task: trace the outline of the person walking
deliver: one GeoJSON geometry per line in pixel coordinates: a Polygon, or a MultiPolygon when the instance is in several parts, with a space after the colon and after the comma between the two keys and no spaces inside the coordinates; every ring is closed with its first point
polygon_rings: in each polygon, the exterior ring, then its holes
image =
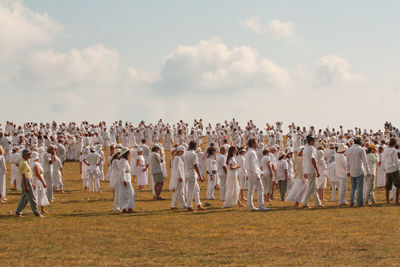
{"type": "Polygon", "coordinates": [[[28,162],[31,156],[31,152],[25,149],[24,149],[22,153],[22,159],[19,164],[19,172],[22,177],[21,186],[22,188],[21,197],[17,207],[16,213],[16,217],[23,217],[21,213],[26,206],[29,201],[32,211],[36,217],[45,217],[40,214],[37,208],[37,203],[33,188],[32,181],[33,173],[28,162]]]}
{"type": "Polygon", "coordinates": [[[356,190],[357,192],[357,205],[362,207],[364,202],[363,199],[363,193],[364,173],[364,169],[366,169],[368,179],[370,175],[370,170],[367,162],[365,150],[361,146],[362,142],[361,137],[354,137],[354,143],[347,151],[347,167],[346,165],[347,172],[347,176],[351,178],[351,182],[350,205],[354,206],[356,190]]]}
{"type": "Polygon", "coordinates": [[[383,164],[384,164],[383,168],[386,175],[386,200],[388,205],[390,202],[389,193],[392,188],[393,184],[396,188],[396,204],[399,204],[399,196],[400,178],[400,174],[399,172],[400,166],[398,158],[398,152],[396,148],[397,142],[395,138],[391,138],[389,142],[389,147],[385,149],[383,157],[383,164]]]}

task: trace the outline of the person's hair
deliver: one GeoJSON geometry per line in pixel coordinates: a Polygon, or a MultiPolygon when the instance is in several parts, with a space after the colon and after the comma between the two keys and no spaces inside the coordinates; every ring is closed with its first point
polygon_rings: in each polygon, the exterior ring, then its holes
{"type": "Polygon", "coordinates": [[[111,160],[111,164],[117,157],[118,159],[118,157],[120,153],[117,153],[113,155],[111,160]]]}
{"type": "Polygon", "coordinates": [[[141,141],[144,145],[146,143],[146,139],[142,139],[141,141]]]}
{"type": "Polygon", "coordinates": [[[370,154],[372,151],[373,150],[369,147],[368,146],[366,153],[366,154],[370,154]]]}
{"type": "Polygon", "coordinates": [[[226,150],[225,146],[222,146],[220,149],[220,153],[224,153],[226,150]]]}
{"type": "Polygon", "coordinates": [[[236,149],[237,151],[236,146],[231,146],[230,148],[229,146],[228,153],[226,163],[228,165],[230,160],[233,156],[233,153],[236,149]]]}
{"type": "Polygon", "coordinates": [[[152,152],[158,152],[159,149],[160,151],[160,147],[156,146],[153,146],[152,148],[152,152]]]}
{"type": "Polygon", "coordinates": [[[311,135],[307,135],[309,136],[306,136],[306,140],[307,144],[309,144],[314,140],[316,139],[311,135]]]}
{"type": "Polygon", "coordinates": [[[278,160],[280,160],[284,158],[285,156],[286,158],[286,154],[282,155],[278,160]]]}
{"type": "Polygon", "coordinates": [[[211,157],[214,152],[215,151],[217,150],[213,147],[209,147],[207,150],[207,157],[211,157]]]}
{"type": "Polygon", "coordinates": [[[269,150],[268,149],[264,149],[263,151],[263,155],[267,155],[269,152],[269,150]]]}
{"type": "Polygon", "coordinates": [[[256,139],[254,138],[250,138],[248,141],[248,147],[251,148],[252,148],[255,143],[256,143],[256,139]]]}
{"type": "Polygon", "coordinates": [[[189,142],[189,146],[188,150],[194,150],[197,146],[197,142],[193,140],[189,142]]]}
{"type": "Polygon", "coordinates": [[[355,137],[354,140],[354,144],[361,145],[362,144],[362,140],[361,137],[355,137]]]}
{"type": "Polygon", "coordinates": [[[392,147],[396,145],[397,144],[397,140],[395,138],[391,138],[389,142],[389,146],[392,147]]]}
{"type": "Polygon", "coordinates": [[[128,157],[130,153],[128,150],[127,152],[120,156],[122,157],[119,158],[123,158],[127,160],[128,160],[128,157]]]}
{"type": "Polygon", "coordinates": [[[0,155],[4,155],[4,150],[2,146],[0,146],[0,155]]]}

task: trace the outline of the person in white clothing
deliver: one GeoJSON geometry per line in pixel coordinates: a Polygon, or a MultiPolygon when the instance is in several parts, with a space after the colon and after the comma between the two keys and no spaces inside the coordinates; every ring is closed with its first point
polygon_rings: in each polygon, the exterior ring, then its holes
{"type": "Polygon", "coordinates": [[[88,170],[87,170],[89,178],[89,191],[92,192],[95,190],[100,193],[101,192],[100,187],[100,181],[101,177],[99,169],[102,159],[100,155],[96,152],[94,147],[92,145],[89,149],[90,153],[85,156],[83,160],[84,164],[88,165],[88,170]]]}
{"type": "Polygon", "coordinates": [[[216,181],[217,175],[218,175],[217,171],[216,154],[216,150],[214,147],[210,147],[207,149],[207,153],[206,166],[208,178],[207,191],[206,198],[210,200],[211,200],[215,199],[214,194],[214,188],[216,181]]]}
{"type": "Polygon", "coordinates": [[[309,208],[308,203],[312,194],[314,195],[314,200],[317,207],[323,207],[320,200],[319,196],[317,193],[317,188],[316,179],[320,176],[317,165],[317,159],[316,150],[314,147],[315,143],[315,139],[311,134],[306,137],[307,144],[303,152],[303,169],[304,177],[308,182],[307,192],[304,198],[303,203],[303,208],[309,208]]]}
{"type": "Polygon", "coordinates": [[[263,152],[262,150],[263,155],[260,162],[260,168],[263,173],[261,176],[262,181],[264,190],[264,201],[268,201],[268,202],[272,201],[272,189],[273,185],[272,176],[273,178],[271,163],[269,153],[270,155],[270,153],[267,147],[264,147],[263,152]]]}
{"type": "Polygon", "coordinates": [[[399,196],[400,178],[400,174],[399,172],[400,166],[398,158],[398,150],[395,148],[397,144],[397,140],[395,138],[391,138],[389,142],[389,147],[385,149],[383,157],[383,162],[384,166],[383,167],[386,174],[386,196],[387,204],[390,204],[389,193],[392,188],[393,184],[396,188],[396,204],[399,204],[399,196]]]}
{"type": "Polygon", "coordinates": [[[145,190],[144,186],[148,184],[148,177],[147,170],[148,166],[145,161],[145,159],[143,154],[143,150],[140,146],[137,150],[136,165],[136,169],[137,183],[139,187],[139,191],[143,191],[145,190]]]}
{"type": "Polygon", "coordinates": [[[248,210],[256,210],[265,211],[270,210],[264,206],[264,200],[263,195],[264,190],[261,179],[261,176],[263,173],[260,168],[259,163],[256,152],[256,149],[258,146],[257,140],[254,138],[250,138],[248,141],[248,145],[249,149],[246,153],[245,158],[246,169],[248,174],[249,184],[248,195],[247,199],[248,203],[248,210]],[[253,203],[253,196],[255,187],[258,192],[258,203],[259,207],[257,209],[253,203]]]}
{"type": "Polygon", "coordinates": [[[137,213],[134,210],[135,205],[134,190],[132,186],[131,179],[131,174],[129,162],[130,149],[126,147],[122,147],[120,155],[120,159],[118,163],[118,167],[120,171],[119,174],[119,198],[118,202],[121,209],[123,213],[137,213]]]}
{"type": "Polygon", "coordinates": [[[379,160],[377,153],[377,149],[375,145],[371,143],[368,147],[367,152],[367,160],[370,170],[371,174],[366,180],[366,192],[364,197],[365,205],[369,205],[371,201],[374,204],[376,204],[376,201],[374,193],[375,187],[375,179],[377,171],[377,167],[379,160]]]}
{"type": "Polygon", "coordinates": [[[47,186],[44,180],[43,173],[43,169],[41,163],[40,165],[40,160],[39,155],[37,152],[33,152],[30,160],[31,162],[30,166],[33,172],[33,177],[32,184],[34,185],[34,189],[37,202],[37,205],[41,208],[41,212],[44,213],[50,213],[44,208],[50,204],[46,194],[46,190],[47,186]]]}
{"type": "Polygon", "coordinates": [[[52,177],[52,181],[53,191],[57,191],[58,187],[59,188],[61,193],[64,193],[63,188],[63,183],[62,179],[63,173],[63,164],[59,157],[57,156],[56,155],[56,160],[52,165],[52,173],[53,173],[52,177]]]}
{"type": "Polygon", "coordinates": [[[240,205],[239,206],[239,207],[243,207],[239,199],[240,188],[239,184],[238,175],[238,170],[239,170],[241,166],[236,162],[237,149],[235,146],[231,146],[228,150],[227,160],[226,161],[227,167],[228,173],[227,171],[226,187],[225,200],[223,206],[223,208],[227,208],[232,207],[236,204],[240,205]]]}
{"type": "Polygon", "coordinates": [[[198,184],[197,179],[204,182],[204,178],[201,175],[200,171],[198,167],[198,160],[197,156],[195,152],[197,148],[197,141],[190,141],[189,144],[188,151],[185,153],[184,158],[185,182],[186,181],[188,187],[187,200],[186,198],[187,206],[187,211],[193,211],[193,198],[195,198],[196,204],[198,210],[205,210],[205,208],[201,206],[200,195],[200,188],[198,184]]]}
{"type": "Polygon", "coordinates": [[[170,178],[173,179],[172,186],[173,195],[171,203],[171,209],[176,209],[176,204],[178,201],[179,208],[187,208],[187,206],[185,198],[184,188],[185,182],[184,167],[184,163],[182,159],[182,157],[184,154],[185,148],[182,146],[178,146],[176,150],[176,154],[174,158],[173,164],[174,172],[173,170],[174,176],[170,178]]]}
{"type": "Polygon", "coordinates": [[[245,167],[245,157],[246,149],[244,148],[240,148],[238,152],[238,164],[241,166],[239,170],[239,180],[240,192],[239,199],[242,201],[247,201],[247,198],[244,197],[244,190],[247,189],[248,185],[248,180],[247,171],[245,167]]]}
{"type": "Polygon", "coordinates": [[[0,203],[5,201],[6,199],[6,172],[7,174],[6,160],[4,156],[4,150],[2,146],[0,146],[0,203]]]}
{"type": "Polygon", "coordinates": [[[317,152],[317,164],[318,170],[320,174],[320,177],[317,178],[317,185],[319,197],[321,201],[325,201],[324,196],[324,190],[326,187],[327,180],[326,175],[327,167],[326,162],[324,158],[324,153],[323,151],[324,147],[320,147],[318,151],[317,152]]]}
{"type": "Polygon", "coordinates": [[[338,147],[338,149],[335,155],[335,174],[339,183],[339,203],[341,206],[345,206],[349,204],[346,201],[347,181],[347,177],[346,168],[347,164],[346,160],[345,153],[347,150],[347,146],[342,143],[340,143],[338,147]]]}
{"type": "Polygon", "coordinates": [[[286,160],[286,154],[284,151],[280,151],[277,156],[278,160],[275,167],[276,168],[278,184],[279,184],[280,193],[280,197],[283,202],[285,199],[287,189],[288,177],[288,164],[286,160]]]}
{"type": "Polygon", "coordinates": [[[226,158],[227,151],[224,145],[220,149],[220,153],[217,157],[217,169],[220,185],[219,183],[220,193],[220,198],[223,202],[225,200],[226,184],[227,171],[226,158]]]}

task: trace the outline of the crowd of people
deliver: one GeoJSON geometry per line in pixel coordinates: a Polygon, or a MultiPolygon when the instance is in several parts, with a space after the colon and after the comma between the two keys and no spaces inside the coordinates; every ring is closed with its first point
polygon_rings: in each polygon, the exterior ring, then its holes
{"type": "Polygon", "coordinates": [[[155,124],[147,124],[142,121],[136,126],[131,123],[115,122],[108,126],[104,121],[98,124],[80,123],[26,123],[19,126],[9,121],[0,127],[0,202],[6,201],[6,162],[11,164],[11,184],[15,190],[21,191],[21,198],[16,211],[16,216],[22,216],[22,212],[29,201],[34,214],[38,216],[48,212],[46,208],[55,199],[54,191],[64,192],[63,167],[66,161],[79,161],[83,190],[101,193],[101,181],[108,180],[114,196],[114,212],[135,213],[135,186],[142,192],[149,185],[155,201],[163,201],[162,191],[167,175],[167,165],[170,169],[169,190],[173,191],[171,209],[184,208],[189,211],[207,209],[201,203],[199,182],[207,180],[206,199],[213,200],[218,190],[222,208],[244,206],[246,201],[248,210],[268,211],[265,202],[272,202],[276,198],[293,203],[307,209],[312,196],[317,207],[323,207],[327,185],[331,188],[332,200],[343,206],[348,205],[364,206],[376,203],[375,187],[386,187],[386,203],[394,199],[398,205],[400,180],[399,149],[400,131],[387,121],[382,131],[364,130],[357,128],[344,130],[342,126],[337,129],[332,128],[320,129],[301,127],[290,124],[284,134],[281,122],[259,128],[251,120],[243,127],[234,119],[229,122],[205,125],[201,119],[193,122],[192,126],[182,121],[171,125],[160,120],[155,124]],[[351,182],[350,199],[346,199],[347,186],[349,178],[351,182]],[[253,201],[254,190],[257,190],[257,208],[253,201]],[[170,161],[166,161],[166,153],[171,154],[170,161]],[[279,189],[278,198],[273,192],[279,189]],[[136,185],[132,184],[132,177],[136,181],[136,185]]]}

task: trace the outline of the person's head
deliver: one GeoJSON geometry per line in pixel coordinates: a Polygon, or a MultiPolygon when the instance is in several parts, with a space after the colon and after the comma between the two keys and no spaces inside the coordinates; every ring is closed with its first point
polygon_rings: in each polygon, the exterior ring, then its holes
{"type": "Polygon", "coordinates": [[[238,155],[244,155],[246,153],[246,149],[244,147],[240,147],[242,148],[238,149],[238,155]]]}
{"type": "Polygon", "coordinates": [[[377,152],[377,148],[375,144],[370,144],[367,149],[367,154],[372,153],[373,153],[373,154],[377,152]]]}
{"type": "Polygon", "coordinates": [[[263,155],[268,155],[270,151],[269,150],[268,148],[264,148],[263,151],[263,155]]]}
{"type": "Polygon", "coordinates": [[[220,153],[222,154],[226,154],[226,147],[224,146],[223,145],[220,149],[220,153]]]}
{"type": "Polygon", "coordinates": [[[197,142],[193,140],[189,142],[189,146],[188,150],[196,150],[197,146],[197,142]]]}
{"type": "Polygon", "coordinates": [[[22,153],[22,157],[26,160],[29,160],[31,156],[31,152],[29,150],[25,149],[24,149],[22,153]]]}
{"type": "Polygon", "coordinates": [[[391,138],[388,145],[390,146],[388,147],[395,147],[397,144],[397,140],[395,138],[391,138]]]}
{"type": "Polygon", "coordinates": [[[207,151],[207,156],[210,157],[215,155],[216,151],[215,147],[212,147],[212,146],[208,148],[207,151]]]}
{"type": "Polygon", "coordinates": [[[137,152],[139,156],[140,155],[143,155],[143,149],[142,148],[138,148],[137,152]]]}
{"type": "Polygon", "coordinates": [[[230,159],[235,156],[236,156],[237,152],[237,148],[234,146],[230,146],[232,147],[229,147],[228,151],[227,160],[226,164],[229,164],[230,159]]]}
{"type": "Polygon", "coordinates": [[[358,136],[354,138],[354,144],[359,145],[363,144],[362,143],[362,141],[361,137],[358,136]]]}
{"type": "Polygon", "coordinates": [[[146,143],[146,139],[142,139],[141,141],[143,145],[144,144],[146,143]]]}
{"type": "Polygon", "coordinates": [[[184,146],[178,146],[176,150],[176,155],[178,156],[182,156],[184,154],[185,150],[184,146]]]}
{"type": "Polygon", "coordinates": [[[312,135],[308,135],[306,138],[306,140],[307,144],[308,144],[312,146],[315,144],[315,139],[312,135]]]}
{"type": "Polygon", "coordinates": [[[279,161],[280,160],[285,159],[286,155],[286,153],[282,151],[280,151],[277,157],[279,161]]]}
{"type": "Polygon", "coordinates": [[[253,148],[256,149],[258,145],[257,141],[258,140],[254,138],[250,138],[248,141],[248,146],[249,148],[253,148]]]}
{"type": "Polygon", "coordinates": [[[120,159],[121,157],[121,159],[125,159],[128,160],[130,154],[130,150],[127,148],[125,147],[121,149],[120,159]]]}
{"type": "Polygon", "coordinates": [[[152,147],[152,152],[158,153],[161,149],[160,148],[160,147],[155,145],[155,146],[152,147]]]}

